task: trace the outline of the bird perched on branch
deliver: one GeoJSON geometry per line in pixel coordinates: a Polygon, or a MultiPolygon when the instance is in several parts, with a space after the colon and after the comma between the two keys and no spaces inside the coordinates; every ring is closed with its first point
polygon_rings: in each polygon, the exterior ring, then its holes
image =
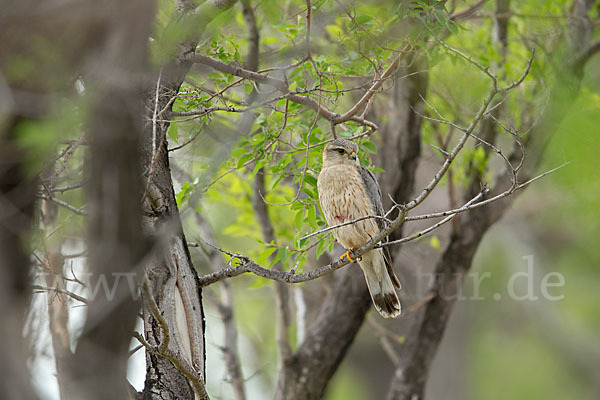
{"type": "MultiPolygon", "coordinates": [[[[359,148],[354,142],[344,139],[336,139],[325,146],[323,153],[323,167],[318,178],[318,192],[322,211],[329,226],[334,226],[368,216],[383,216],[383,210],[379,185],[373,173],[360,165],[357,154],[359,148]]],[[[377,311],[385,318],[392,318],[401,314],[401,307],[394,286],[400,289],[401,285],[392,268],[388,248],[376,248],[362,255],[359,264],[364,274],[371,297],[377,311]]],[[[333,229],[334,238],[348,250],[340,258],[346,258],[352,263],[351,251],[359,248],[380,232],[386,226],[381,218],[368,218],[333,229]]]]}

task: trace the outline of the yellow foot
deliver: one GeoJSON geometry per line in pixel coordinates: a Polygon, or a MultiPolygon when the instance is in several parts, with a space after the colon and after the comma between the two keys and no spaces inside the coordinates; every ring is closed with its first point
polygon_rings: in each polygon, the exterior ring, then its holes
{"type": "Polygon", "coordinates": [[[351,249],[341,255],[340,258],[341,259],[347,258],[349,262],[354,263],[355,261],[350,257],[350,253],[355,250],[353,249],[351,249]]]}

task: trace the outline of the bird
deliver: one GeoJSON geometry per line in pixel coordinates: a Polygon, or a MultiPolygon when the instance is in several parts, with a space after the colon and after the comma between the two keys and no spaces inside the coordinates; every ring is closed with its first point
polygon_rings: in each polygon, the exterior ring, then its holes
{"type": "MultiPolygon", "coordinates": [[[[357,144],[350,140],[338,138],[326,144],[323,151],[323,165],[318,177],[317,186],[322,213],[329,227],[352,221],[367,216],[383,216],[380,187],[373,173],[359,164],[357,144]]],[[[358,261],[364,275],[375,308],[385,318],[394,318],[401,314],[401,305],[394,287],[401,289],[400,282],[393,270],[387,247],[369,250],[358,261]]],[[[352,251],[358,249],[386,227],[382,218],[368,218],[333,229],[333,236],[347,251],[339,257],[342,259],[346,258],[351,262],[355,262],[350,255],[352,251]]]]}

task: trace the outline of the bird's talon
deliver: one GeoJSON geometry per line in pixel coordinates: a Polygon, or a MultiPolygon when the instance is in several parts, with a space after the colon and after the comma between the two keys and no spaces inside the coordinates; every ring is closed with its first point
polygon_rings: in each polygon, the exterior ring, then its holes
{"type": "Polygon", "coordinates": [[[355,261],[350,257],[350,253],[354,250],[348,250],[340,256],[340,260],[341,259],[347,258],[349,262],[354,263],[355,261]]]}

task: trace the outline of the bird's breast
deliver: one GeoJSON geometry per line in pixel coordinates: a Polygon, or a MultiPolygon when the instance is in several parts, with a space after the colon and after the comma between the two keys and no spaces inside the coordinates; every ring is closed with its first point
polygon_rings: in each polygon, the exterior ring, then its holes
{"type": "MultiPolygon", "coordinates": [[[[331,166],[322,169],[318,179],[318,188],[320,204],[325,218],[329,226],[336,225],[354,220],[364,216],[373,215],[372,203],[366,192],[362,179],[355,167],[343,166],[331,166]]],[[[346,248],[352,247],[357,248],[369,240],[370,236],[376,234],[378,230],[375,221],[370,218],[356,223],[337,228],[333,232],[336,239],[346,248]]]]}

